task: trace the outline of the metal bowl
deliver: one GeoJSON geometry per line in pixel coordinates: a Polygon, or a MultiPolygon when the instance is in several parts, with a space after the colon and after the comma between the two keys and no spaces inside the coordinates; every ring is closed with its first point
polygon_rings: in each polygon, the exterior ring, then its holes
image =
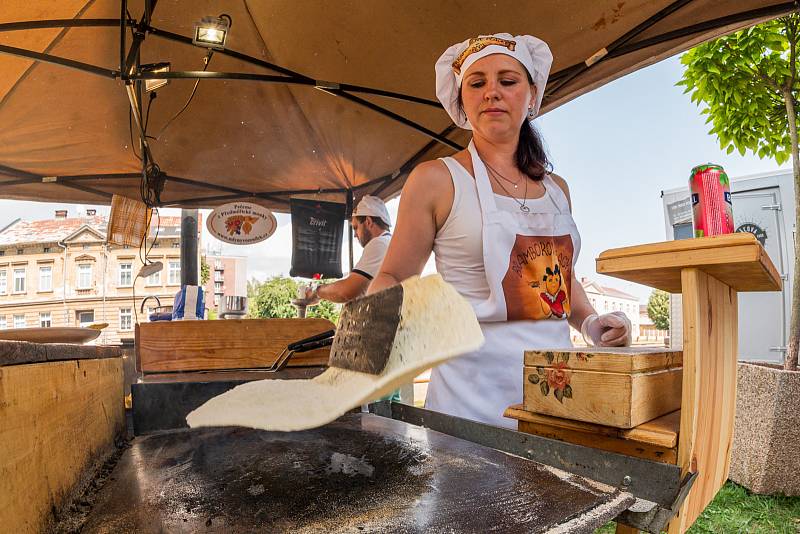
{"type": "Polygon", "coordinates": [[[224,306],[223,311],[227,313],[228,312],[237,313],[246,313],[247,309],[247,296],[224,296],[224,306]]]}

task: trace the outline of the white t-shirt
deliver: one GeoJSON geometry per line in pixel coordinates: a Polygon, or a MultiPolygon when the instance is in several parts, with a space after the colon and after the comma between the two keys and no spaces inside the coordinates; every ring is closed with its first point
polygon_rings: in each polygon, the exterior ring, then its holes
{"type": "Polygon", "coordinates": [[[361,257],[351,272],[357,273],[371,280],[377,275],[388,249],[391,238],[391,234],[387,231],[380,235],[370,240],[364,248],[361,257]]]}

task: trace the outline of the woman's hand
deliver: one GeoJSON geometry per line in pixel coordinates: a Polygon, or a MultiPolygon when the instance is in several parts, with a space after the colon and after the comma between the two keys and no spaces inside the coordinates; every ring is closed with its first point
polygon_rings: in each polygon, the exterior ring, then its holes
{"type": "Polygon", "coordinates": [[[627,346],[631,345],[631,333],[632,327],[630,321],[624,313],[619,311],[615,311],[600,316],[593,314],[586,318],[581,326],[581,332],[587,344],[591,345],[604,347],[627,346]]]}

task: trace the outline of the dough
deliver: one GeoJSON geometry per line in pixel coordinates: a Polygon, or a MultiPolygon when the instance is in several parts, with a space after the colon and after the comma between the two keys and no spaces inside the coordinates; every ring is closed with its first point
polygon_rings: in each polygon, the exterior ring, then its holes
{"type": "Polygon", "coordinates": [[[402,283],[404,292],[400,321],[386,368],[379,376],[332,367],[312,380],[282,380],[270,379],[246,383],[211,399],[188,415],[186,419],[191,428],[210,426],[241,426],[265,430],[292,431],[313,428],[329,423],[350,410],[388,394],[426,370],[456,356],[478,349],[484,341],[479,324],[470,304],[437,274],[422,278],[414,277],[402,283]]]}

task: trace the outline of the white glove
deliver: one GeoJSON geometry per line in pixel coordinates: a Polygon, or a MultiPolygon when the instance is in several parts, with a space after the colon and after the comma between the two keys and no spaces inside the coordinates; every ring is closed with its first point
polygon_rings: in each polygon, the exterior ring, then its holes
{"type": "Polygon", "coordinates": [[[629,346],[631,343],[631,333],[632,327],[630,321],[624,313],[619,311],[615,311],[599,316],[596,314],[592,314],[583,321],[581,328],[581,333],[585,341],[588,345],[605,347],[624,346],[629,346]]]}

